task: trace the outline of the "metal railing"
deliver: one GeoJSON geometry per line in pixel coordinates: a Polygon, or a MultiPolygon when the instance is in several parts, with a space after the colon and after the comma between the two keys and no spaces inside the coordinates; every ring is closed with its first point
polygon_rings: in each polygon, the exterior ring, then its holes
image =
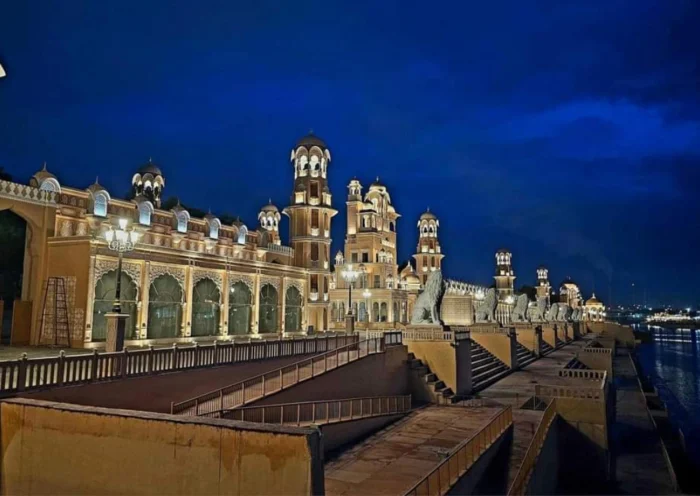
{"type": "Polygon", "coordinates": [[[271,424],[299,426],[313,424],[319,425],[359,419],[384,415],[407,413],[411,411],[411,395],[399,396],[366,397],[332,400],[312,401],[271,405],[243,407],[227,411],[222,415],[218,412],[207,415],[234,420],[271,424]]]}
{"type": "Polygon", "coordinates": [[[384,352],[385,347],[383,337],[361,341],[270,371],[178,403],[171,403],[171,414],[196,416],[208,415],[238,408],[246,404],[282,390],[319,375],[370,355],[384,352]]]}
{"type": "Polygon", "coordinates": [[[508,496],[515,495],[524,495],[535,466],[538,456],[543,446],[550,428],[557,414],[556,409],[556,400],[552,399],[547,406],[535,432],[533,438],[523,459],[508,492],[508,496]]]}
{"type": "Polygon", "coordinates": [[[576,378],[595,380],[601,380],[605,381],[607,378],[607,371],[603,370],[585,369],[560,369],[558,373],[559,377],[576,378]]]}
{"type": "Polygon", "coordinates": [[[124,378],[143,376],[190,369],[233,364],[258,360],[323,353],[359,342],[354,334],[313,338],[214,343],[210,345],[179,347],[175,344],[170,348],[151,348],[144,350],[100,353],[96,350],[91,354],[67,356],[62,352],[56,357],[30,359],[24,354],[19,360],[0,361],[0,395],[7,395],[29,390],[80,384],[124,378]]]}
{"type": "Polygon", "coordinates": [[[458,480],[468,471],[485,451],[513,424],[512,409],[508,406],[491,419],[485,427],[470,438],[459,445],[441,462],[428,474],[424,477],[412,488],[406,492],[406,496],[433,495],[445,495],[458,480]]]}

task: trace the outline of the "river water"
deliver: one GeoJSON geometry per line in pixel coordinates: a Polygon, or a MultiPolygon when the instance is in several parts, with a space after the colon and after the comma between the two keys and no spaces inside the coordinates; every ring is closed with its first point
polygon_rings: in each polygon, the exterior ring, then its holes
{"type": "Polygon", "coordinates": [[[700,465],[700,329],[669,329],[653,326],[634,326],[638,330],[652,333],[653,342],[641,344],[637,351],[643,374],[650,377],[657,389],[662,400],[666,403],[671,421],[683,432],[687,450],[696,465],[700,465]]]}

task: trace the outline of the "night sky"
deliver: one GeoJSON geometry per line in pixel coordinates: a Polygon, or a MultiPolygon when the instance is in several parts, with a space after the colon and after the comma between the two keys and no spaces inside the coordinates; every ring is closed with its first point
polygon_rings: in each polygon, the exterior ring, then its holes
{"type": "Polygon", "coordinates": [[[399,214],[399,260],[406,261],[415,250],[417,217],[428,206],[440,218],[446,277],[491,284],[497,248],[512,249],[518,285],[535,283],[535,267],[547,264],[554,285],[571,275],[588,297],[592,289],[608,303],[642,302],[645,287],[650,304],[700,305],[698,290],[700,224],[700,4],[697,0],[541,2],[277,1],[14,1],[0,8],[0,61],[9,75],[0,80],[0,166],[24,183],[45,161],[63,184],[83,188],[98,178],[114,196],[125,196],[134,171],[150,157],[162,167],[166,180],[165,196],[179,196],[184,204],[240,216],[250,227],[269,196],[280,208],[288,204],[294,178],[289,153],[296,140],[312,128],[331,149],[330,184],[339,213],[333,225],[333,253],[343,246],[347,182],[356,175],[366,187],[377,175],[386,184],[399,214]]]}

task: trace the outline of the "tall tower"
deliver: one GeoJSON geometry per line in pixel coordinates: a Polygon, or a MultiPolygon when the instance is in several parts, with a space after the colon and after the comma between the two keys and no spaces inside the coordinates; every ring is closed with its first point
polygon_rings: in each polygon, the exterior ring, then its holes
{"type": "Polygon", "coordinates": [[[548,279],[548,269],[544,266],[539,266],[537,269],[537,285],[536,289],[538,298],[543,297],[547,297],[547,303],[550,303],[551,286],[548,279]]]}
{"type": "Polygon", "coordinates": [[[331,194],[328,186],[327,171],[331,158],[330,152],[324,141],[310,133],[297,142],[291,153],[290,160],[294,169],[294,188],[291,199],[291,205],[285,208],[282,212],[290,218],[290,244],[294,251],[294,265],[308,269],[309,277],[308,325],[313,326],[315,330],[328,330],[328,324],[330,261],[330,239],[331,218],[338,213],[331,205],[331,194]]]}
{"type": "Polygon", "coordinates": [[[416,262],[416,270],[422,284],[425,284],[430,272],[441,269],[441,262],[444,256],[441,252],[441,248],[438,239],[439,220],[429,209],[421,215],[417,225],[419,232],[419,236],[416,254],[412,255],[416,262]]]}
{"type": "Polygon", "coordinates": [[[500,300],[504,300],[509,296],[513,295],[514,291],[514,285],[515,277],[512,268],[511,262],[512,256],[511,252],[505,249],[499,249],[495,255],[497,264],[496,267],[496,273],[494,277],[496,281],[496,289],[500,300]]]}
{"type": "Polygon", "coordinates": [[[258,218],[262,232],[260,246],[266,246],[272,244],[280,245],[281,243],[279,232],[279,223],[281,216],[277,208],[270,199],[267,205],[262,208],[258,215],[258,218]]]}

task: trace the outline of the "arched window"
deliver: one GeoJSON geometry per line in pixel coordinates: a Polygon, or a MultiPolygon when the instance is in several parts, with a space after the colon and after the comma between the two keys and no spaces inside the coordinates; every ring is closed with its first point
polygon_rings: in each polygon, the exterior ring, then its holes
{"type": "Polygon", "coordinates": [[[181,287],[177,280],[171,275],[166,274],[158,277],[152,282],[149,291],[148,326],[147,333],[148,339],[169,338],[177,337],[180,333],[182,320],[182,312],[183,292],[181,287]]]}
{"type": "Polygon", "coordinates": [[[250,333],[251,329],[251,320],[252,294],[249,288],[244,282],[239,281],[231,285],[229,299],[228,331],[230,335],[244,335],[250,333]]]}
{"type": "Polygon", "coordinates": [[[209,223],[209,237],[212,239],[218,239],[219,237],[219,232],[221,225],[220,221],[217,219],[212,219],[209,223]]]}
{"type": "Polygon", "coordinates": [[[220,292],[216,285],[211,279],[205,278],[197,282],[193,287],[192,308],[192,336],[214,336],[218,334],[220,318],[220,292]]]}
{"type": "Polygon", "coordinates": [[[386,302],[382,302],[381,304],[380,311],[380,322],[387,322],[388,318],[388,307],[386,302]]]}
{"type": "Polygon", "coordinates": [[[360,302],[359,307],[359,311],[358,320],[361,322],[366,322],[368,321],[367,310],[365,302],[360,302]]]}
{"type": "Polygon", "coordinates": [[[97,192],[94,197],[94,204],[93,213],[97,216],[106,217],[107,213],[108,205],[108,199],[106,195],[101,192],[97,192]]]}
{"type": "Polygon", "coordinates": [[[140,203],[138,208],[139,214],[139,224],[147,226],[151,224],[151,216],[153,212],[153,207],[149,202],[143,201],[145,202],[140,203]]]}
{"type": "MultiPolygon", "coordinates": [[[[105,341],[107,333],[107,325],[105,314],[111,312],[114,302],[116,294],[116,271],[112,270],[102,275],[95,285],[94,303],[93,308],[92,341],[105,341]]],[[[126,322],[126,339],[133,339],[137,338],[136,334],[137,320],[137,288],[135,283],[126,273],[122,272],[120,294],[121,310],[122,314],[128,315],[126,322]]]]}
{"type": "Polygon", "coordinates": [[[242,225],[239,230],[237,242],[240,244],[246,244],[246,238],[248,231],[246,226],[242,225]]]}
{"type": "Polygon", "coordinates": [[[380,320],[379,302],[374,302],[372,305],[372,313],[373,321],[375,322],[379,322],[380,320]]]}
{"type": "Polygon", "coordinates": [[[286,290],[285,301],[285,332],[300,332],[302,329],[302,296],[299,290],[295,286],[291,286],[286,290]]]}
{"type": "Polygon", "coordinates": [[[265,284],[260,291],[259,325],[259,332],[264,333],[277,332],[278,328],[278,291],[270,284],[265,284]]]}
{"type": "Polygon", "coordinates": [[[42,191],[57,193],[61,192],[60,186],[57,180],[53,178],[47,178],[41,184],[39,189],[42,191]]]}
{"type": "Polygon", "coordinates": [[[181,233],[186,233],[188,228],[189,215],[186,211],[182,211],[177,214],[177,231],[181,233]]]}

